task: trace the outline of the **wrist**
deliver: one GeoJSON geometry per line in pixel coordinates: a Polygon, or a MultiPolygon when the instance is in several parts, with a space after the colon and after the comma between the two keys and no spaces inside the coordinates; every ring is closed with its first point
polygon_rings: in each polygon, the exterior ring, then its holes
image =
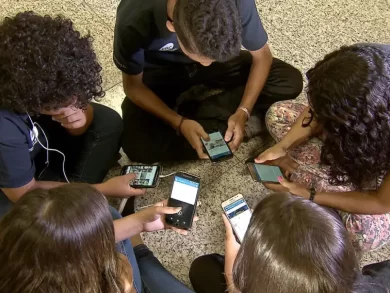
{"type": "Polygon", "coordinates": [[[286,142],[285,143],[282,139],[279,143],[277,143],[282,150],[287,153],[288,152],[291,145],[290,143],[286,142]]]}
{"type": "Polygon", "coordinates": [[[176,129],[176,132],[179,137],[182,133],[183,123],[184,125],[185,120],[189,120],[183,116],[182,115],[179,123],[176,129]]]}
{"type": "Polygon", "coordinates": [[[302,195],[301,196],[306,199],[310,199],[311,194],[311,190],[307,188],[305,188],[302,195]]]}
{"type": "Polygon", "coordinates": [[[235,115],[237,116],[238,120],[244,123],[246,123],[248,120],[250,116],[248,115],[250,114],[246,114],[248,113],[244,111],[240,108],[239,107],[236,111],[235,115]]]}
{"type": "Polygon", "coordinates": [[[145,232],[145,222],[141,213],[142,212],[137,212],[127,217],[132,217],[132,221],[134,221],[135,227],[135,231],[139,232],[136,234],[139,234],[143,232],[145,232]]]}
{"type": "Polygon", "coordinates": [[[107,196],[105,188],[105,184],[104,183],[100,183],[98,184],[94,184],[92,185],[95,189],[99,191],[106,196],[107,196]]]}
{"type": "Polygon", "coordinates": [[[169,123],[173,129],[177,130],[180,124],[183,117],[181,115],[177,114],[169,121],[169,123]]]}

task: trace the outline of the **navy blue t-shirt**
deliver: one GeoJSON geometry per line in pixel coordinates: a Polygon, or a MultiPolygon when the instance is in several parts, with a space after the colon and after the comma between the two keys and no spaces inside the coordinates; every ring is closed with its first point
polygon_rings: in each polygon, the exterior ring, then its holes
{"type": "MultiPolygon", "coordinates": [[[[17,188],[23,186],[31,181],[34,177],[36,170],[34,159],[38,153],[42,150],[32,130],[33,126],[27,115],[27,114],[20,115],[3,110],[0,110],[0,188],[17,188]]],[[[0,213],[5,206],[10,204],[5,194],[0,189],[0,213]]]]}
{"type": "Polygon", "coordinates": [[[15,188],[23,186],[32,180],[35,174],[34,157],[37,153],[36,142],[32,129],[33,127],[26,114],[22,115],[15,114],[4,110],[0,110],[0,188],[15,188]]]}
{"type": "MultiPolygon", "coordinates": [[[[145,67],[155,64],[161,65],[173,63],[195,63],[182,52],[178,43],[176,34],[169,31],[166,26],[167,16],[167,0],[122,0],[118,7],[115,30],[114,49],[114,61],[117,67],[122,71],[130,75],[136,75],[141,73],[145,67]]],[[[268,42],[268,37],[260,20],[254,0],[240,0],[240,12],[242,24],[242,44],[247,50],[254,51],[262,48],[268,42]]]]}

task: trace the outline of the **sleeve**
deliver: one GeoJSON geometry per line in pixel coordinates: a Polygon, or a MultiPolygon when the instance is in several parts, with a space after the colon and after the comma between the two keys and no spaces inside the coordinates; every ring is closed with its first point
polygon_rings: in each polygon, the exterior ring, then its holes
{"type": "Polygon", "coordinates": [[[135,75],[139,74],[143,71],[144,65],[144,51],[143,46],[146,41],[144,37],[133,28],[125,27],[121,27],[118,23],[115,29],[114,42],[114,54],[113,58],[116,65],[121,71],[130,75],[135,75]]]}
{"type": "Polygon", "coordinates": [[[378,285],[382,285],[386,288],[390,288],[390,260],[386,260],[378,263],[374,263],[363,267],[362,272],[364,276],[370,276],[374,283],[378,285]]]}
{"type": "Polygon", "coordinates": [[[255,51],[260,49],[266,44],[268,40],[268,36],[263,26],[258,13],[254,0],[241,0],[241,8],[242,34],[242,44],[244,48],[250,51],[255,51]]]}
{"type": "Polygon", "coordinates": [[[16,125],[9,121],[3,119],[0,134],[0,188],[17,188],[23,186],[28,183],[34,178],[35,172],[35,166],[31,157],[27,141],[24,135],[16,125]],[[6,128],[6,133],[3,132],[6,128]]]}

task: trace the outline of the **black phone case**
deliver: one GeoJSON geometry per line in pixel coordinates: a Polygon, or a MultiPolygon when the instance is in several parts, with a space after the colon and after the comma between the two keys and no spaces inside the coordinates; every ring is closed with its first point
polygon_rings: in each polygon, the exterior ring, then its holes
{"type": "MultiPolygon", "coordinates": [[[[159,177],[162,171],[162,166],[160,165],[144,165],[147,166],[158,166],[158,172],[156,173],[156,177],[154,181],[154,184],[150,186],[148,185],[136,185],[130,184],[131,187],[136,189],[147,188],[155,188],[158,186],[159,182],[159,177]]],[[[122,167],[121,172],[120,174],[123,175],[127,174],[126,171],[127,167],[130,166],[141,166],[141,164],[136,164],[132,165],[126,165],[122,167]]]]}
{"type": "MultiPolygon", "coordinates": [[[[166,223],[170,225],[171,226],[182,229],[187,230],[191,229],[193,223],[193,219],[195,215],[199,196],[200,188],[200,181],[199,177],[186,173],[185,173],[179,172],[181,173],[176,173],[176,177],[178,174],[180,178],[181,176],[180,175],[184,175],[183,178],[186,178],[199,183],[199,185],[194,205],[188,208],[192,208],[192,211],[190,215],[189,213],[188,220],[184,222],[186,223],[180,222],[180,220],[184,219],[181,217],[185,208],[186,203],[171,198],[171,196],[169,197],[168,202],[168,206],[171,207],[182,207],[182,210],[177,214],[170,215],[166,215],[165,219],[166,223]]],[[[186,205],[190,206],[189,204],[186,205]]],[[[172,195],[172,190],[171,193],[172,195]]],[[[185,210],[184,213],[186,212],[185,210]]]]}
{"type": "MultiPolygon", "coordinates": [[[[215,163],[227,160],[232,158],[233,157],[233,153],[230,148],[228,144],[228,143],[225,142],[231,154],[227,156],[222,157],[215,160],[213,159],[212,158],[207,150],[203,141],[204,140],[201,140],[203,147],[207,154],[211,162],[215,163]]],[[[207,131],[208,135],[209,134],[217,132],[220,132],[222,137],[223,137],[222,133],[218,130],[210,130],[212,131],[207,131]]]]}

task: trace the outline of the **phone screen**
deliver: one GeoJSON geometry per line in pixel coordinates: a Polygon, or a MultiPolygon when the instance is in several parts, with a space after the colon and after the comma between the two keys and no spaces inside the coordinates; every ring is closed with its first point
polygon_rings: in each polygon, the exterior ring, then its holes
{"type": "Polygon", "coordinates": [[[260,164],[254,164],[254,167],[258,176],[259,180],[260,180],[264,182],[279,182],[278,180],[278,176],[283,176],[283,175],[279,167],[260,164]]]}
{"type": "Polygon", "coordinates": [[[131,166],[127,166],[127,168],[125,172],[127,174],[131,173],[135,173],[137,176],[133,181],[131,184],[132,185],[147,186],[151,186],[155,185],[155,179],[159,166],[153,166],[133,165],[129,165],[131,166]]]}
{"type": "Polygon", "coordinates": [[[232,225],[234,231],[235,231],[236,235],[241,243],[243,239],[250,222],[251,216],[252,214],[244,198],[239,198],[238,200],[228,205],[223,207],[225,213],[229,220],[232,225]]]}
{"type": "Polygon", "coordinates": [[[216,131],[218,132],[209,133],[210,140],[205,142],[202,138],[202,141],[208,154],[209,155],[211,160],[217,160],[223,157],[229,156],[233,154],[232,153],[224,139],[221,133],[222,132],[216,131]]]}
{"type": "Polygon", "coordinates": [[[169,199],[168,205],[174,207],[181,207],[182,209],[176,214],[170,215],[166,215],[166,219],[169,223],[179,227],[190,228],[192,224],[192,220],[197,200],[197,196],[200,183],[180,176],[175,175],[171,196],[169,199]]]}

